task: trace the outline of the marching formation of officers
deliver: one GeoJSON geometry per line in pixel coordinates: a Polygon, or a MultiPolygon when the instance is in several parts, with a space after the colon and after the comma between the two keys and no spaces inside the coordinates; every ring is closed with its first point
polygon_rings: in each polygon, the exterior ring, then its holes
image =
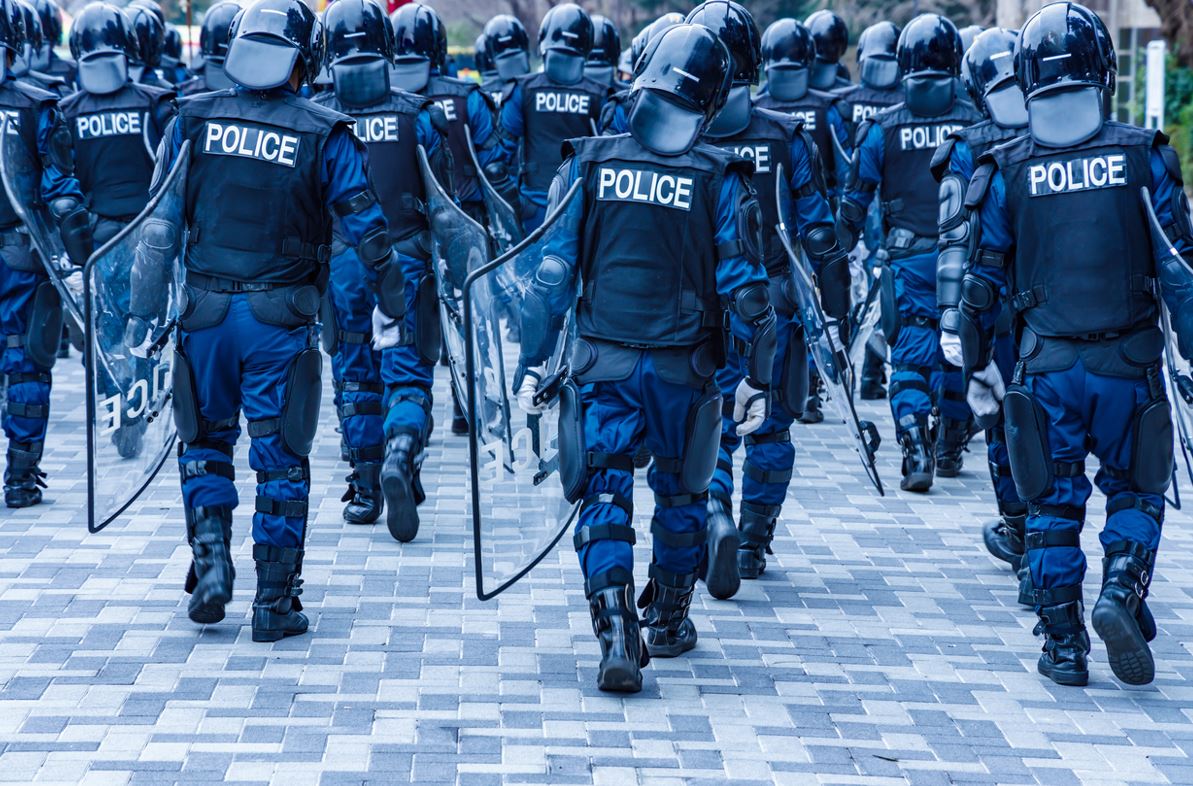
{"type": "MultiPolygon", "coordinates": [[[[1061,685],[1085,685],[1089,677],[1080,535],[1091,490],[1084,459],[1092,452],[1101,464],[1094,481],[1107,498],[1102,587],[1090,616],[1117,678],[1134,685],[1152,681],[1155,622],[1146,606],[1175,458],[1163,356],[1193,354],[1193,232],[1178,161],[1162,133],[1119,123],[1110,116],[1118,59],[1099,16],[1075,2],[1050,3],[1017,30],[965,28],[935,14],[869,26],[857,40],[857,83],[844,64],[848,29],[830,10],[760,28],[742,4],[717,0],[651,22],[623,53],[617,26],[572,4],[555,5],[541,22],[534,71],[528,32],[514,16],[494,16],[475,43],[479,82],[452,77],[443,20],[417,1],[388,16],[374,0],[335,0],[320,18],[299,0],[220,1],[205,13],[195,71],[183,64],[181,39],[153,0],[87,5],[72,21],[69,61],[56,54],[63,27],[53,0],[0,0],[0,96],[7,144],[21,143],[38,165],[34,202],[47,208],[69,261],[78,266],[139,216],[180,158],[187,164],[172,402],[191,562],[188,616],[201,625],[222,621],[233,591],[234,450],[245,415],[255,476],[253,640],[270,642],[308,630],[299,595],[324,348],[330,354],[343,458],[351,467],[343,517],[353,525],[385,521],[398,542],[419,533],[420,469],[431,428],[432,380],[444,346],[428,191],[444,189],[464,213],[491,230],[490,193],[512,206],[519,232],[531,235],[577,190],[580,219],[550,234],[509,323],[521,349],[509,399],[532,416],[552,407],[573,420],[583,453],[559,461],[577,511],[573,536],[602,656],[597,682],[603,690],[637,692],[650,657],[677,657],[697,644],[688,610],[699,581],[721,600],[763,574],[795,466],[792,424],[821,422],[823,399],[854,395],[853,377],[826,366],[814,343],[859,349],[858,396],[889,399],[906,492],[928,492],[936,477],[957,477],[971,436],[984,429],[998,515],[982,532],[988,551],[1013,567],[1044,644],[1038,671],[1061,685]],[[650,462],[652,560],[643,592],[633,590],[633,473],[650,462]],[[553,400],[548,359],[560,330],[575,330],[568,372],[577,396],[553,400]],[[733,455],[743,444],[740,510],[733,512],[733,455]]],[[[0,196],[0,331],[4,333],[6,506],[39,504],[52,368],[61,351],[62,307],[19,206],[0,196]]],[[[111,436],[123,456],[140,452],[145,424],[133,420],[111,436]]],[[[471,426],[458,400],[451,431],[465,435],[471,426]]],[[[145,336],[135,316],[123,329],[131,347],[145,336]]]]}

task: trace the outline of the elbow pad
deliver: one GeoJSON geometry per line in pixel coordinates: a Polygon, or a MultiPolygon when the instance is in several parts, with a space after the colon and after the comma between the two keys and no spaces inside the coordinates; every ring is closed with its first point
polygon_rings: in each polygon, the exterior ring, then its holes
{"type": "Polygon", "coordinates": [[[965,371],[979,371],[989,365],[992,353],[992,337],[982,326],[981,322],[983,314],[993,308],[997,301],[997,292],[989,281],[973,275],[965,275],[961,285],[961,299],[958,317],[957,331],[961,341],[965,371]]]}
{"type": "Polygon", "coordinates": [[[404,317],[406,310],[405,285],[405,278],[397,254],[391,250],[387,260],[375,266],[377,273],[376,294],[379,308],[388,317],[395,320],[404,317]]]}
{"type": "Polygon", "coordinates": [[[560,316],[553,313],[552,304],[561,298],[570,278],[568,266],[557,256],[545,256],[537,268],[533,282],[524,295],[521,310],[521,361],[527,365],[538,365],[550,355],[562,323],[560,316]]]}
{"type": "Polygon", "coordinates": [[[937,265],[937,296],[939,308],[946,310],[956,308],[961,299],[961,284],[965,264],[972,254],[972,243],[976,233],[972,231],[972,215],[964,206],[965,185],[956,174],[947,174],[941,181],[939,189],[939,210],[938,219],[940,252],[937,265]]]}
{"type": "Polygon", "coordinates": [[[59,225],[59,230],[63,245],[72,264],[80,267],[84,265],[94,250],[92,227],[90,213],[74,198],[62,198],[52,201],[50,208],[59,225]]]}
{"type": "Polygon", "coordinates": [[[842,319],[847,315],[850,307],[851,281],[847,254],[838,244],[835,230],[826,226],[815,226],[808,231],[804,240],[804,248],[809,258],[815,261],[819,268],[818,277],[821,305],[827,316],[834,319],[842,319]]]}
{"type": "Polygon", "coordinates": [[[742,288],[735,293],[733,299],[733,310],[739,318],[754,328],[754,335],[751,341],[742,348],[741,353],[746,362],[747,378],[753,386],[759,389],[769,389],[772,380],[774,359],[777,342],[777,327],[775,313],[770,303],[768,286],[761,284],[753,284],[742,288]]]}

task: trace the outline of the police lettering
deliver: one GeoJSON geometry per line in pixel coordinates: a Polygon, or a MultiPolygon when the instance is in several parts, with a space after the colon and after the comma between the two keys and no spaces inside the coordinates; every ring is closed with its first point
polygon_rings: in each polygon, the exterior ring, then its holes
{"type": "Polygon", "coordinates": [[[814,110],[796,110],[787,113],[791,116],[802,121],[806,131],[813,132],[817,129],[817,112],[814,110]]]}
{"type": "Polygon", "coordinates": [[[755,166],[755,173],[764,174],[771,172],[771,149],[769,145],[763,144],[761,145],[750,145],[734,146],[729,149],[737,156],[744,158],[753,162],[755,166]]]}
{"type": "Polygon", "coordinates": [[[1028,168],[1029,188],[1031,197],[1123,186],[1127,185],[1125,155],[1120,153],[1061,161],[1033,164],[1028,168]]]}
{"type": "Polygon", "coordinates": [[[934,150],[942,144],[949,135],[965,126],[957,124],[942,124],[934,125],[903,127],[899,129],[899,138],[901,149],[905,151],[930,149],[934,150]]]}
{"type": "Polygon", "coordinates": [[[547,112],[577,114],[589,114],[591,95],[557,92],[543,91],[535,94],[535,112],[547,112]]]}
{"type": "Polygon", "coordinates": [[[296,159],[299,146],[299,137],[256,127],[207,121],[205,130],[203,152],[208,154],[236,156],[255,159],[292,168],[296,165],[296,159]]]}
{"type": "Polygon", "coordinates": [[[357,117],[355,127],[355,133],[360,140],[366,143],[399,142],[398,118],[395,114],[357,117]]]}
{"type": "Polygon", "coordinates": [[[19,110],[0,110],[0,119],[7,119],[6,129],[8,134],[18,134],[20,126],[20,114],[19,110]]]}
{"type": "Polygon", "coordinates": [[[694,182],[693,178],[650,171],[625,169],[603,166],[598,169],[598,200],[647,203],[690,212],[694,182]]]}
{"type": "Polygon", "coordinates": [[[133,111],[118,111],[112,112],[81,115],[76,119],[76,128],[78,139],[89,139],[122,135],[140,135],[142,131],[142,117],[140,113],[133,111]]]}
{"type": "Polygon", "coordinates": [[[856,124],[872,117],[878,112],[881,107],[873,105],[859,104],[853,104],[852,122],[856,124]]]}
{"type": "Polygon", "coordinates": [[[453,122],[457,120],[456,105],[454,99],[442,99],[434,102],[443,112],[447,120],[453,122]]]}

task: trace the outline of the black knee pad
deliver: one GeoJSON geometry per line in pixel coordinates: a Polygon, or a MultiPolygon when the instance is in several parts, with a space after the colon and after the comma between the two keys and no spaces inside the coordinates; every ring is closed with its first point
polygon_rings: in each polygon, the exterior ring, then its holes
{"type": "Polygon", "coordinates": [[[1042,496],[1052,485],[1054,472],[1047,434],[1048,417],[1029,390],[1021,385],[1012,385],[1008,389],[1003,403],[1007,449],[1013,477],[1020,500],[1030,501],[1042,496]]]}
{"type": "Polygon", "coordinates": [[[781,377],[778,381],[778,400],[790,415],[797,418],[803,413],[809,392],[809,370],[807,358],[807,349],[804,339],[804,329],[801,323],[792,323],[789,328],[790,334],[781,377]]]}
{"type": "Polygon", "coordinates": [[[310,455],[318,423],[322,389],[321,379],[322,357],[317,349],[309,348],[299,352],[292,362],[288,373],[281,415],[281,435],[284,446],[293,454],[304,457],[310,455]]]}
{"type": "Polygon", "coordinates": [[[321,324],[321,341],[324,351],[329,355],[334,355],[338,349],[339,343],[339,332],[333,303],[331,298],[330,291],[324,294],[320,305],[319,316],[321,324]]]}
{"type": "Polygon", "coordinates": [[[719,452],[722,417],[721,413],[722,399],[718,392],[714,389],[697,402],[688,413],[685,449],[680,468],[680,482],[686,493],[697,494],[706,491],[713,477],[719,452]]]}
{"type": "Polygon", "coordinates": [[[42,281],[36,288],[29,312],[24,343],[24,347],[29,360],[41,369],[50,370],[56,362],[58,345],[62,334],[63,320],[63,312],[61,298],[56,288],[48,281],[42,281]]]}
{"type": "Polygon", "coordinates": [[[436,279],[431,273],[426,273],[418,285],[416,305],[415,346],[424,362],[430,364],[436,363],[439,359],[443,338],[438,306],[438,297],[436,279]]]}
{"type": "Polygon", "coordinates": [[[183,444],[197,441],[201,435],[201,418],[199,410],[197,392],[193,372],[188,360],[180,350],[176,349],[174,355],[174,361],[172,369],[172,406],[178,438],[183,444]]]}
{"type": "Polygon", "coordinates": [[[558,415],[558,462],[561,485],[566,499],[570,502],[577,502],[583,495],[588,481],[587,451],[579,390],[573,381],[569,380],[560,388],[558,415]]]}
{"type": "Polygon", "coordinates": [[[895,345],[901,325],[898,305],[895,288],[894,274],[892,269],[888,266],[882,270],[880,281],[880,301],[881,315],[880,322],[886,341],[889,346],[895,345]]]}
{"type": "Polygon", "coordinates": [[[1145,404],[1135,415],[1133,426],[1134,433],[1129,468],[1130,480],[1133,490],[1146,493],[1164,494],[1172,481],[1174,462],[1174,438],[1171,405],[1165,397],[1159,397],[1145,404]]]}

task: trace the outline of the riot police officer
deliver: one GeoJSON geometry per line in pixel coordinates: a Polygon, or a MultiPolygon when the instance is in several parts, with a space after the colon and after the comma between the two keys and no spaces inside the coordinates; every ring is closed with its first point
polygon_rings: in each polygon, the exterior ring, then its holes
{"type": "Polygon", "coordinates": [[[33,0],[33,4],[39,16],[45,42],[44,46],[35,54],[34,70],[64,79],[68,85],[75,85],[75,65],[71,60],[60,57],[54,49],[62,43],[63,26],[61,10],[53,0],[33,0]]]}
{"type": "Polygon", "coordinates": [[[695,647],[697,634],[688,614],[702,556],[706,525],[706,497],[717,448],[722,401],[713,376],[719,363],[726,304],[733,316],[733,331],[750,363],[733,399],[738,435],[754,433],[764,422],[773,364],[775,319],[758,250],[758,208],[748,183],[752,165],[732,154],[697,142],[725,99],[731,79],[728,53],[713,33],[701,25],[674,25],[651,42],[634,88],[629,135],[572,139],[552,193],[562,196],[575,181],[583,183],[583,216],[576,231],[559,235],[545,250],[523,313],[522,366],[530,370],[514,383],[521,408],[533,412],[543,354],[526,337],[532,326],[574,305],[579,338],[571,365],[580,386],[578,410],[559,416],[579,419],[588,454],[560,458],[585,467],[575,536],[594,628],[603,651],[597,687],[613,691],[638,692],[646,657],[675,657],[695,647]],[[633,605],[632,544],[633,453],[644,440],[655,458],[648,480],[655,496],[651,577],[637,604],[645,610],[641,628],[633,605]],[[668,184],[657,188],[617,186],[618,181],[668,184]]]}
{"type": "Polygon", "coordinates": [[[750,89],[759,79],[761,60],[760,35],[750,12],[731,0],[708,0],[690,13],[686,22],[703,25],[716,33],[731,55],[733,82],[725,104],[706,130],[704,141],[754,162],[753,183],[761,209],[762,259],[769,278],[770,300],[776,312],[776,346],[772,376],[773,395],[769,415],[758,430],[744,438],[746,455],[743,470],[740,526],[735,528],[732,515],[733,455],[742,440],[733,417],[734,392],[750,366],[746,344],[733,344],[726,365],[717,375],[717,383],[725,397],[717,468],[708,492],[708,547],[706,584],[713,597],[728,598],[737,592],[741,578],[755,579],[765,570],[766,559],[792,476],[795,454],[789,429],[805,405],[808,387],[807,353],[790,288],[790,259],[775,230],[777,223],[792,221],[819,275],[826,313],[839,320],[847,314],[849,302],[849,274],[846,256],[837,244],[831,210],[823,191],[815,145],[800,120],[751,106],[750,89]],[[795,215],[781,217],[776,198],[776,179],[781,171],[795,215]]]}
{"type": "MultiPolygon", "coordinates": [[[[20,229],[20,218],[6,196],[0,195],[0,331],[5,337],[0,363],[0,370],[7,378],[7,397],[2,426],[8,441],[4,486],[5,505],[12,509],[40,504],[46,476],[39,466],[44,446],[50,401],[51,376],[62,328],[61,301],[30,243],[30,235],[20,229]]],[[[73,227],[82,197],[76,180],[69,175],[71,161],[58,144],[65,133],[54,95],[15,79],[10,70],[23,45],[23,13],[13,0],[0,1],[0,69],[0,106],[14,129],[6,142],[23,144],[42,172],[38,181],[42,203],[60,206],[62,219],[73,227]]]]}
{"type": "Polygon", "coordinates": [[[523,24],[516,17],[506,14],[500,14],[489,20],[483,29],[487,59],[491,61],[501,87],[491,92],[495,103],[499,105],[512,88],[514,80],[530,72],[529,50],[530,44],[527,32],[523,24]]]}
{"type": "Polygon", "coordinates": [[[227,89],[233,84],[224,71],[224,64],[230,39],[230,30],[233,19],[241,9],[240,4],[234,0],[224,0],[210,6],[204,15],[200,30],[200,53],[203,64],[202,72],[179,86],[178,91],[181,95],[192,95],[197,93],[227,89]]]}
{"type": "Polygon", "coordinates": [[[809,84],[811,88],[823,91],[834,91],[852,86],[848,71],[841,61],[848,48],[848,30],[843,19],[838,15],[826,8],[812,13],[804,22],[812,36],[814,42],[816,55],[810,69],[809,84]]]}
{"type": "MultiPolygon", "coordinates": [[[[608,96],[602,107],[598,127],[599,133],[607,135],[628,133],[628,118],[631,90],[628,86],[614,92],[608,96]]],[[[642,55],[648,47],[651,38],[660,34],[670,27],[683,22],[683,15],[672,12],[660,17],[644,27],[632,40],[630,53],[631,79],[636,73],[642,55]]]]}
{"type": "Polygon", "coordinates": [[[937,252],[937,196],[929,165],[935,149],[952,133],[979,120],[978,111],[959,94],[958,76],[962,56],[960,38],[952,22],[933,13],[918,16],[900,32],[898,58],[906,101],[880,112],[859,127],[851,174],[840,206],[838,233],[855,244],[875,195],[880,194],[889,263],[882,276],[884,333],[891,347],[892,374],[890,402],[903,455],[901,489],[925,493],[932,486],[939,456],[942,475],[953,476],[960,472],[963,450],[969,439],[970,419],[959,370],[942,359],[939,344],[939,315],[935,293],[937,252]],[[940,410],[940,432],[935,451],[929,421],[935,404],[940,410]]]}
{"type": "Polygon", "coordinates": [[[22,13],[25,33],[25,42],[22,46],[20,55],[15,58],[12,70],[14,76],[38,88],[55,94],[60,97],[67,95],[71,91],[63,78],[36,71],[34,65],[38,52],[45,48],[45,40],[39,15],[33,6],[24,0],[18,0],[17,6],[22,13]]]}
{"type": "MultiPolygon", "coordinates": [[[[832,94],[810,87],[814,74],[824,72],[825,64],[817,60],[817,50],[812,34],[808,28],[793,19],[781,19],[769,25],[762,37],[762,57],[767,76],[766,86],[755,100],[758,107],[793,116],[802,121],[804,129],[816,143],[822,164],[823,178],[834,201],[838,198],[844,165],[837,152],[839,145],[848,146],[848,133],[832,94]],[[835,134],[838,145],[832,142],[835,134]]],[[[818,380],[813,371],[808,399],[798,419],[803,423],[818,423],[823,421],[818,380]]],[[[827,17],[814,15],[815,19],[829,21],[827,17]]]]}
{"type": "Polygon", "coordinates": [[[519,187],[522,204],[523,228],[529,233],[538,227],[545,218],[548,187],[561,160],[560,145],[567,139],[595,134],[604,100],[611,88],[584,77],[584,66],[593,43],[594,31],[592,20],[579,6],[569,3],[552,7],[542,21],[539,36],[539,52],[543,60],[543,72],[519,77],[503,103],[500,116],[506,164],[512,170],[515,162],[521,160],[519,187]]]}
{"type": "Polygon", "coordinates": [[[162,58],[162,69],[165,80],[175,85],[180,85],[190,79],[192,75],[189,69],[182,59],[183,55],[183,44],[181,34],[176,27],[167,23],[166,27],[162,58]]]}
{"type": "Polygon", "coordinates": [[[620,33],[615,23],[606,17],[599,15],[591,15],[594,31],[593,45],[587,57],[584,72],[585,76],[595,82],[620,90],[629,87],[616,81],[616,71],[621,54],[621,44],[620,33]]]}
{"type": "Polygon", "coordinates": [[[983,28],[979,25],[969,25],[958,30],[962,41],[963,52],[968,52],[971,47],[974,43],[979,35],[983,32],[983,28]]]}
{"type": "Polygon", "coordinates": [[[165,89],[173,90],[173,85],[163,78],[159,72],[165,40],[165,27],[161,10],[152,0],[141,0],[126,7],[125,12],[129,15],[137,41],[136,58],[130,63],[133,81],[165,89]]]}
{"type": "MultiPolygon", "coordinates": [[[[980,122],[952,133],[934,154],[932,173],[940,183],[939,255],[937,273],[937,297],[941,313],[942,349],[947,363],[960,367],[962,359],[958,331],[962,273],[973,239],[970,235],[971,223],[965,218],[964,195],[976,166],[976,161],[990,149],[1024,134],[1028,119],[1023,94],[1014,74],[1014,54],[1018,32],[997,27],[979,34],[964,54],[960,78],[974,104],[985,116],[980,122]]],[[[1000,518],[987,523],[983,530],[984,541],[990,553],[1018,570],[1022,554],[1027,505],[1017,495],[1008,459],[1004,424],[1001,418],[986,431],[987,456],[1000,518]]],[[[996,329],[995,357],[1004,380],[1011,378],[1016,355],[1009,308],[1002,308],[996,329]]]]}
{"type": "Polygon", "coordinates": [[[251,440],[249,458],[257,479],[253,534],[258,586],[253,604],[252,639],[270,642],[308,630],[299,599],[309,491],[309,455],[318,419],[321,369],[316,322],[331,238],[331,216],[335,214],[342,238],[354,246],[377,290],[373,335],[381,346],[398,344],[405,305],[402,271],[388,238],[386,221],[365,173],[365,152],[351,130],[351,118],[297,96],[298,87],[318,74],[325,36],[313,12],[299,0],[257,0],[239,16],[224,66],[237,87],[184,98],[162,145],[160,166],[167,172],[188,140],[189,164],[184,212],[189,231],[184,263],[186,308],[182,314],[174,368],[174,408],[181,444],[179,463],[193,561],[187,583],[190,619],[202,625],[221,621],[232,591],[231,524],[237,497],[231,462],[243,407],[251,440]]]}
{"type": "Polygon", "coordinates": [[[1113,85],[1109,39],[1102,40],[1094,14],[1076,3],[1049,4],[1027,20],[1019,36],[1015,71],[1027,100],[1028,134],[989,151],[980,161],[965,198],[979,225],[972,229],[978,239],[962,284],[959,331],[969,383],[968,398],[979,418],[994,417],[1002,398],[1011,466],[1019,496],[1028,502],[1025,560],[1031,576],[1030,600],[1040,620],[1034,632],[1045,639],[1037,670],[1061,685],[1087,685],[1090,642],[1085,626],[1082,582],[1087,564],[1079,539],[1091,490],[1084,459],[1092,450],[1102,465],[1094,480],[1106,498],[1106,524],[1099,537],[1104,553],[1102,590],[1090,617],[1117,678],[1131,685],[1151,682],[1156,667],[1148,643],[1157,633],[1145,604],[1160,542],[1166,491],[1173,469],[1171,412],[1161,374],[1162,338],[1157,287],[1171,316],[1180,355],[1193,356],[1193,291],[1187,266],[1193,259],[1193,234],[1177,156],[1162,133],[1106,120],[1104,95],[1113,85]],[[1019,355],[1012,378],[1004,381],[992,356],[995,316],[1004,286],[1019,337],[1019,355]],[[1168,235],[1155,242],[1140,191],[1145,188],[1159,225],[1154,232],[1168,235]]]}
{"type": "Polygon", "coordinates": [[[434,367],[439,351],[438,315],[433,272],[430,267],[424,188],[416,152],[420,144],[450,182],[450,172],[440,133],[448,128],[442,111],[427,98],[391,88],[393,33],[384,11],[371,0],[340,0],[328,8],[324,20],[328,36],[328,62],[335,91],[319,95],[315,102],[356,118],[356,133],[368,149],[370,180],[385,216],[407,286],[404,340],[397,346],[380,351],[372,346],[371,317],[373,296],[367,284],[367,268],[337,230],[334,234],[329,293],[334,324],[323,326],[333,337],[331,350],[344,457],[352,466],[343,518],[351,524],[373,524],[382,513],[382,460],[390,472],[388,528],[397,541],[411,541],[419,528],[416,504],[422,501],[418,470],[427,434],[434,367]]]}
{"type": "Polygon", "coordinates": [[[488,94],[495,104],[499,105],[502,91],[502,81],[493,60],[488,51],[488,43],[486,35],[482,32],[475,40],[474,47],[474,59],[476,70],[480,76],[482,90],[488,94]]]}
{"type": "MultiPolygon", "coordinates": [[[[860,124],[882,110],[901,102],[903,98],[897,55],[897,42],[901,31],[897,25],[887,20],[868,26],[858,38],[856,53],[859,79],[858,85],[839,91],[838,109],[849,131],[848,139],[853,140],[860,124]]],[[[886,397],[885,380],[886,352],[877,350],[872,342],[867,342],[860,382],[860,395],[863,400],[878,400],[886,397]]],[[[860,272],[874,286],[874,279],[869,270],[872,266],[879,265],[882,241],[881,212],[876,204],[868,214],[864,231],[865,259],[858,259],[863,268],[860,272]]]]}

